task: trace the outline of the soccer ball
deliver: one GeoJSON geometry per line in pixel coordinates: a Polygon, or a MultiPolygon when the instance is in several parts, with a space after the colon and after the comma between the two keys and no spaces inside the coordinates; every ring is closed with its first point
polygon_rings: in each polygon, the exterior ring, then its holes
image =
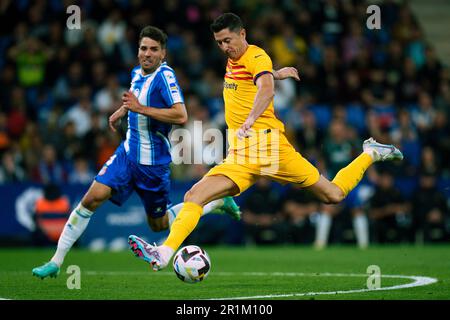
{"type": "Polygon", "coordinates": [[[173,266],[175,273],[179,279],[187,283],[195,283],[199,282],[203,280],[208,276],[211,266],[210,259],[207,253],[201,248],[197,246],[193,245],[189,245],[180,249],[176,254],[173,260],[173,266]]]}

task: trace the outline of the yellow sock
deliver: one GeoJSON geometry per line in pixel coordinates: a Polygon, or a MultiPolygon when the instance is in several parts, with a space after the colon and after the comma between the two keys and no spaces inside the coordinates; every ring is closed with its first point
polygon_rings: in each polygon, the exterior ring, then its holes
{"type": "Polygon", "coordinates": [[[332,182],[338,186],[344,193],[346,197],[349,192],[355,188],[362,178],[365,172],[368,168],[373,162],[373,160],[371,156],[365,153],[362,153],[347,166],[339,171],[336,175],[332,182]]]}
{"type": "Polygon", "coordinates": [[[168,237],[163,245],[171,247],[175,252],[183,242],[194,229],[197,225],[202,213],[203,209],[200,205],[192,202],[185,202],[181,210],[176,218],[173,223],[168,237]]]}

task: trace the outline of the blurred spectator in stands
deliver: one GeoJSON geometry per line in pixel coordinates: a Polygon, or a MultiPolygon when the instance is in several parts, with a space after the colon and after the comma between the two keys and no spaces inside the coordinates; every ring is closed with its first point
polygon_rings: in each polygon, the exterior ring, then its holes
{"type": "Polygon", "coordinates": [[[16,85],[15,86],[16,80],[16,73],[13,64],[6,64],[2,70],[0,67],[0,85],[2,89],[0,92],[0,102],[1,110],[7,113],[10,109],[11,97],[11,93],[16,85]]]}
{"type": "Polygon", "coordinates": [[[120,107],[122,103],[122,93],[128,90],[120,86],[118,79],[116,75],[110,74],[107,78],[106,82],[106,86],[102,88],[95,94],[94,98],[94,102],[95,110],[103,114],[107,117],[120,107]]]}
{"type": "Polygon", "coordinates": [[[345,72],[344,77],[344,81],[342,85],[342,91],[339,100],[340,102],[357,104],[361,104],[361,96],[362,86],[360,76],[356,70],[350,69],[345,72]]]}
{"type": "Polygon", "coordinates": [[[201,103],[201,101],[197,95],[190,95],[187,100],[188,110],[188,122],[183,126],[187,131],[183,137],[183,141],[177,146],[176,150],[183,150],[183,168],[185,179],[193,179],[198,177],[198,171],[204,171],[194,166],[190,164],[201,164],[205,169],[209,165],[214,165],[222,161],[224,157],[223,150],[223,135],[215,126],[211,121],[207,107],[201,103]]]}
{"type": "Polygon", "coordinates": [[[0,112],[0,152],[1,152],[6,149],[7,149],[10,143],[10,138],[8,133],[7,124],[7,117],[5,113],[1,111],[0,112]]]}
{"type": "Polygon", "coordinates": [[[60,162],[57,157],[57,153],[53,145],[48,144],[44,145],[40,159],[41,159],[39,163],[38,168],[39,181],[43,183],[58,183],[58,184],[66,182],[67,178],[65,170],[60,162]]]}
{"type": "Polygon", "coordinates": [[[415,108],[411,111],[412,119],[413,123],[414,123],[418,130],[420,135],[425,138],[427,134],[431,129],[434,123],[435,118],[436,114],[436,111],[433,105],[433,101],[430,95],[426,91],[421,91],[419,94],[417,104],[417,108],[415,108]]]}
{"type": "Polygon", "coordinates": [[[369,45],[368,41],[364,38],[363,33],[363,25],[357,19],[353,19],[348,22],[348,29],[349,33],[343,38],[342,43],[342,56],[344,64],[350,65],[358,55],[361,49],[369,45]]]}
{"type": "Polygon", "coordinates": [[[287,189],[283,194],[281,207],[282,213],[288,224],[289,228],[287,242],[308,244],[314,241],[315,227],[319,205],[317,199],[312,195],[304,190],[298,184],[290,184],[287,189]]]}
{"type": "Polygon", "coordinates": [[[8,55],[10,59],[16,63],[17,70],[18,82],[21,87],[28,88],[38,86],[44,83],[46,64],[53,54],[52,50],[44,45],[37,37],[30,36],[24,41],[18,42],[17,44],[9,49],[8,55]]]}
{"type": "Polygon", "coordinates": [[[411,58],[405,58],[402,69],[402,76],[400,80],[396,89],[396,93],[399,99],[399,103],[409,105],[416,103],[420,89],[419,79],[417,70],[411,58]]]}
{"type": "Polygon", "coordinates": [[[370,74],[370,81],[368,86],[362,91],[362,99],[366,106],[375,112],[380,122],[381,128],[390,128],[394,124],[395,118],[395,110],[394,106],[395,98],[395,93],[388,85],[386,81],[386,74],[384,70],[380,68],[372,68],[370,74]]]}
{"type": "Polygon", "coordinates": [[[372,197],[374,192],[374,188],[372,182],[374,169],[368,171],[367,177],[368,179],[356,187],[346,200],[345,204],[347,208],[350,212],[352,219],[352,225],[358,248],[362,249],[366,249],[369,245],[369,221],[367,216],[368,204],[368,200],[372,197]]]}
{"type": "MultiPolygon", "coordinates": [[[[436,106],[439,110],[444,111],[448,113],[450,108],[450,82],[446,80],[441,80],[440,84],[439,85],[439,90],[438,94],[435,99],[436,103],[436,106]]],[[[444,69],[441,73],[441,74],[445,74],[444,69]]]]}
{"type": "Polygon", "coordinates": [[[284,22],[279,31],[274,35],[270,41],[270,47],[273,54],[273,59],[274,63],[280,66],[291,66],[296,64],[298,57],[306,54],[307,50],[307,46],[305,40],[297,34],[294,30],[293,26],[285,23],[284,22]]]}
{"type": "Polygon", "coordinates": [[[317,32],[315,32],[310,35],[310,41],[308,49],[308,55],[309,61],[315,65],[321,65],[323,61],[324,49],[323,39],[321,34],[317,32]]]}
{"type": "Polygon", "coordinates": [[[106,55],[113,55],[114,51],[120,42],[124,39],[125,35],[126,25],[122,18],[121,10],[116,9],[111,12],[106,20],[99,26],[97,36],[100,44],[102,48],[106,55]]]}
{"type": "Polygon", "coordinates": [[[120,136],[116,134],[111,131],[108,131],[104,134],[97,136],[95,141],[96,145],[95,154],[96,154],[95,163],[96,169],[99,170],[108,159],[113,155],[115,150],[119,145],[121,141],[120,136]]]}
{"type": "Polygon", "coordinates": [[[411,31],[411,38],[406,49],[406,56],[410,57],[418,70],[424,65],[425,61],[425,55],[426,45],[424,41],[422,32],[418,26],[415,26],[411,31]]]}
{"type": "Polygon", "coordinates": [[[319,147],[323,145],[324,139],[324,134],[323,130],[318,127],[317,128],[316,119],[312,111],[306,110],[302,110],[304,111],[300,114],[303,122],[297,129],[296,134],[296,139],[298,143],[299,150],[311,161],[316,161],[324,155],[319,151],[319,147]]]}
{"type": "Polygon", "coordinates": [[[358,152],[357,148],[360,149],[359,142],[361,141],[353,141],[352,138],[354,135],[349,133],[353,130],[347,126],[345,122],[339,119],[335,119],[331,121],[323,146],[323,150],[328,170],[326,174],[329,177],[334,177],[340,169],[344,167],[351,162],[351,161],[358,152]]]}
{"type": "Polygon", "coordinates": [[[90,87],[92,93],[90,98],[107,85],[107,76],[108,78],[107,70],[107,66],[105,62],[103,61],[95,61],[97,62],[93,63],[90,69],[89,80],[89,89],[90,87]]]}
{"type": "Polygon", "coordinates": [[[450,233],[448,228],[450,223],[450,219],[449,210],[446,197],[437,187],[437,175],[431,171],[421,171],[418,188],[415,191],[412,198],[412,205],[415,222],[415,228],[424,242],[444,242],[449,240],[450,233]]]}
{"type": "Polygon", "coordinates": [[[343,73],[343,66],[339,60],[339,56],[338,52],[336,48],[332,46],[325,47],[323,61],[321,66],[319,66],[317,74],[320,87],[320,93],[316,97],[319,103],[330,103],[334,102],[338,99],[339,95],[339,91],[340,79],[343,73]]]}
{"type": "Polygon", "coordinates": [[[63,69],[68,71],[67,72],[61,73],[56,82],[53,93],[57,102],[61,102],[65,106],[76,103],[78,97],[80,93],[79,92],[82,85],[86,83],[86,77],[83,68],[82,64],[76,61],[71,63],[63,69]]]}
{"type": "Polygon", "coordinates": [[[21,182],[25,180],[26,176],[24,171],[15,160],[12,153],[9,151],[7,151],[2,154],[1,158],[0,175],[0,184],[9,183],[14,183],[21,182]]]}
{"type": "Polygon", "coordinates": [[[436,96],[439,92],[439,86],[441,78],[441,73],[443,69],[441,62],[438,59],[436,55],[435,49],[428,44],[425,49],[425,60],[419,72],[422,85],[424,90],[428,92],[432,97],[436,96]]]}
{"type": "Polygon", "coordinates": [[[90,130],[91,126],[91,121],[92,103],[90,99],[90,95],[91,91],[88,86],[83,86],[80,93],[79,101],[68,110],[63,116],[61,120],[61,125],[64,126],[67,122],[72,121],[75,125],[76,135],[81,138],[90,130]]]}
{"type": "Polygon", "coordinates": [[[403,167],[412,174],[415,174],[418,167],[420,163],[421,143],[419,139],[419,135],[415,126],[411,119],[410,113],[405,109],[401,109],[398,113],[397,120],[395,124],[390,131],[390,136],[394,144],[401,147],[402,152],[404,155],[403,167]]]}
{"type": "Polygon", "coordinates": [[[289,121],[287,117],[288,111],[290,107],[291,109],[295,100],[296,92],[296,88],[297,84],[295,80],[291,78],[289,78],[282,81],[275,81],[275,90],[274,105],[275,111],[277,115],[284,123],[289,121]]]}
{"type": "MultiPolygon", "coordinates": [[[[58,154],[58,158],[66,163],[70,163],[74,158],[74,156],[82,152],[85,146],[78,136],[77,137],[75,123],[72,121],[68,121],[60,130],[59,134],[54,141],[54,145],[56,149],[58,154]]],[[[95,150],[94,148],[90,150],[95,150]]]]}
{"type": "Polygon", "coordinates": [[[438,175],[441,173],[441,164],[439,160],[440,160],[436,155],[435,151],[429,146],[425,146],[422,150],[422,152],[420,156],[420,161],[419,168],[418,172],[433,174],[438,175]]]}
{"type": "Polygon", "coordinates": [[[77,153],[81,153],[95,163],[96,151],[99,146],[98,144],[101,139],[99,141],[98,137],[106,135],[105,130],[109,134],[115,135],[119,137],[123,140],[125,140],[126,132],[126,127],[124,130],[123,126],[127,126],[126,122],[128,122],[126,118],[122,119],[118,128],[118,132],[116,133],[109,132],[108,123],[108,118],[103,114],[96,112],[91,114],[91,127],[89,131],[85,134],[81,142],[75,135],[75,143],[77,138],[79,143],[81,143],[80,148],[72,149],[78,151],[77,153]]]}
{"type": "Polygon", "coordinates": [[[38,167],[40,159],[41,153],[44,143],[39,131],[39,127],[33,122],[28,122],[25,132],[21,137],[18,146],[14,147],[16,149],[20,149],[23,156],[24,167],[30,180],[36,182],[40,182],[39,169],[38,167]]]}
{"type": "Polygon", "coordinates": [[[191,81],[199,81],[205,67],[204,63],[205,59],[202,51],[197,45],[191,46],[193,47],[188,47],[185,53],[185,62],[186,64],[184,68],[187,75],[191,81]]]}
{"type": "Polygon", "coordinates": [[[406,44],[412,39],[414,31],[418,26],[416,21],[412,14],[411,10],[407,3],[403,3],[399,10],[398,14],[398,18],[392,29],[392,34],[395,39],[397,39],[404,45],[406,44]]]}
{"type": "Polygon", "coordinates": [[[89,165],[89,162],[84,157],[77,155],[79,156],[75,156],[75,157],[72,170],[69,173],[68,178],[68,182],[70,183],[85,184],[90,184],[95,176],[96,175],[91,169],[89,165]]]}
{"type": "Polygon", "coordinates": [[[370,205],[368,213],[372,226],[372,232],[373,240],[377,243],[413,241],[411,234],[412,226],[411,206],[408,202],[394,185],[394,176],[387,167],[378,167],[379,173],[376,183],[376,187],[373,196],[370,200],[370,205]]]}
{"type": "Polygon", "coordinates": [[[448,113],[442,110],[437,110],[435,114],[434,123],[424,138],[425,144],[431,146],[435,151],[437,160],[444,170],[444,168],[450,171],[450,125],[448,119],[448,113]]]}
{"type": "MultiPolygon", "coordinates": [[[[136,64],[136,53],[137,49],[136,47],[137,39],[135,30],[131,26],[127,25],[127,28],[125,32],[125,35],[122,41],[118,43],[118,46],[120,54],[120,60],[123,66],[122,68],[125,70],[131,70],[136,64]]],[[[174,52],[169,46],[168,48],[168,52],[174,52]]],[[[130,75],[127,73],[128,77],[130,75]]],[[[124,73],[126,72],[121,71],[124,73]]]]}
{"type": "Polygon", "coordinates": [[[7,121],[8,133],[12,139],[18,139],[24,132],[26,127],[29,120],[27,113],[27,108],[24,91],[21,87],[14,87],[11,93],[11,99],[9,107],[9,111],[7,121]]]}
{"type": "Polygon", "coordinates": [[[223,94],[223,79],[217,76],[212,68],[204,70],[201,81],[197,82],[196,91],[204,102],[208,109],[212,122],[216,124],[216,126],[220,128],[225,127],[224,107],[223,94]]]}
{"type": "Polygon", "coordinates": [[[342,3],[336,0],[326,0],[320,3],[322,9],[318,12],[320,14],[318,23],[322,26],[322,30],[324,37],[325,43],[330,44],[337,44],[340,37],[344,30],[344,14],[342,8],[342,3]]]}
{"type": "MultiPolygon", "coordinates": [[[[404,56],[403,51],[403,47],[399,41],[393,40],[388,45],[388,50],[386,60],[384,65],[384,69],[386,73],[386,81],[389,86],[393,88],[398,88],[400,80],[402,76],[402,69],[404,56]]],[[[398,92],[396,90],[396,102],[399,102],[398,92]]]]}
{"type": "Polygon", "coordinates": [[[272,244],[285,242],[287,234],[286,231],[286,225],[280,212],[280,203],[281,199],[279,191],[272,186],[272,182],[265,178],[260,178],[249,193],[242,207],[243,214],[242,218],[245,226],[247,241],[251,243],[262,244],[272,244]]]}
{"type": "Polygon", "coordinates": [[[57,242],[70,214],[71,209],[69,199],[65,196],[61,194],[60,187],[57,185],[51,183],[45,185],[44,189],[43,196],[37,199],[34,210],[34,218],[35,226],[33,234],[32,233],[33,244],[40,246],[55,245],[57,242]]]}

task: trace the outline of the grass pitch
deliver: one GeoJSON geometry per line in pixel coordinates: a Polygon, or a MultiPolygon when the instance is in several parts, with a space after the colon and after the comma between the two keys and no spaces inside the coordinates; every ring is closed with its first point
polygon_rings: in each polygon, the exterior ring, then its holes
{"type": "Polygon", "coordinates": [[[437,245],[420,247],[408,246],[394,246],[372,247],[364,251],[351,247],[333,246],[322,251],[316,251],[309,247],[204,247],[211,259],[212,269],[207,279],[197,284],[187,284],[180,281],[175,275],[171,266],[161,272],[152,272],[146,263],[134,257],[131,252],[90,252],[85,250],[75,249],[70,252],[58,277],[41,280],[31,275],[31,268],[46,262],[53,253],[53,249],[0,249],[0,298],[33,300],[38,299],[108,299],[153,299],[183,300],[200,299],[238,298],[263,299],[338,299],[342,300],[419,299],[450,299],[450,245],[437,245]],[[369,265],[378,265],[381,271],[381,289],[394,286],[394,290],[383,290],[367,291],[368,276],[367,269],[369,265]],[[81,288],[69,290],[67,286],[72,274],[66,272],[69,265],[78,265],[81,271],[81,288]],[[437,279],[437,282],[428,285],[402,288],[402,285],[414,283],[414,279],[394,276],[421,276],[437,279]]]}

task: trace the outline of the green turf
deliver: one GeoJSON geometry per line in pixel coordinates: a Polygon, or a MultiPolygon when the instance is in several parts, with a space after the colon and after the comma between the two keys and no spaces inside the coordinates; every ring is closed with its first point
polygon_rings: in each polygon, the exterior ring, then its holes
{"type": "MultiPolygon", "coordinates": [[[[379,265],[382,275],[423,276],[437,278],[438,282],[431,285],[394,290],[318,295],[272,297],[276,299],[450,299],[450,245],[420,247],[406,246],[372,247],[367,250],[362,251],[352,247],[331,247],[322,251],[315,251],[308,247],[205,247],[212,260],[212,269],[207,279],[203,282],[195,284],[185,284],[177,278],[170,267],[161,272],[152,272],[146,263],[136,258],[129,252],[91,252],[83,250],[74,250],[70,252],[58,278],[41,280],[31,276],[31,268],[46,262],[54,250],[32,249],[0,249],[0,297],[12,299],[203,299],[295,294],[366,289],[367,278],[366,273],[368,265],[379,265]],[[66,283],[70,275],[66,272],[69,265],[78,265],[81,270],[81,289],[68,290],[66,283]],[[324,273],[361,274],[362,276],[338,276],[332,275],[324,276],[324,273]]],[[[381,288],[414,282],[410,279],[381,277],[381,288]]]]}

